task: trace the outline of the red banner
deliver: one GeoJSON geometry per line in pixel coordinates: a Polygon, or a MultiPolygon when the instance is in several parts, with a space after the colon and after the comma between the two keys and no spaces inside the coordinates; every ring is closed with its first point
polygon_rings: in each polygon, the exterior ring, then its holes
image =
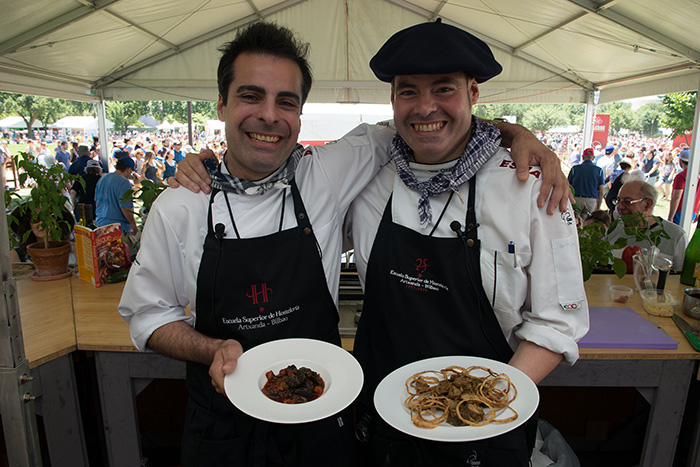
{"type": "Polygon", "coordinates": [[[598,144],[604,148],[607,144],[609,132],[610,122],[610,115],[602,114],[598,114],[593,117],[593,137],[592,146],[594,147],[598,144]]]}
{"type": "Polygon", "coordinates": [[[690,146],[692,138],[692,132],[686,132],[684,133],[686,134],[677,136],[673,141],[673,147],[679,147],[682,149],[690,148],[690,146]]]}

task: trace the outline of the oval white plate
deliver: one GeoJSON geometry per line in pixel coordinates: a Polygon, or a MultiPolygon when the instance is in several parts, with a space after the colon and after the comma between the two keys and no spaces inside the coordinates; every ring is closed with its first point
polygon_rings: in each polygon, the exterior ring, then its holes
{"type": "Polygon", "coordinates": [[[262,344],[242,354],[233,373],[226,375],[224,383],[226,393],[230,401],[244,413],[261,420],[284,424],[305,423],[326,418],[339,412],[351,404],[360,392],[364,379],[362,370],[359,364],[351,354],[339,346],[316,340],[300,339],[282,339],[262,344]],[[267,380],[265,374],[271,370],[276,374],[291,364],[307,367],[320,374],[325,384],[324,392],[318,399],[300,404],[285,404],[271,400],[260,391],[267,380]]]}
{"type": "MultiPolygon", "coordinates": [[[[426,359],[408,364],[392,372],[381,381],[374,394],[374,404],[380,416],[391,426],[402,432],[415,437],[431,440],[451,442],[474,441],[494,437],[512,430],[527,421],[535,411],[539,403],[539,392],[533,381],[521,371],[511,366],[498,361],[483,358],[462,356],[445,356],[426,359]],[[477,427],[469,426],[458,427],[443,423],[432,429],[416,427],[411,420],[410,413],[404,402],[408,395],[405,386],[405,381],[418,372],[429,370],[440,370],[454,365],[467,368],[471,366],[483,366],[497,373],[506,373],[518,391],[516,399],[510,405],[518,412],[518,418],[510,422],[502,423],[493,423],[477,427]]],[[[513,413],[506,411],[506,417],[513,413]]]]}

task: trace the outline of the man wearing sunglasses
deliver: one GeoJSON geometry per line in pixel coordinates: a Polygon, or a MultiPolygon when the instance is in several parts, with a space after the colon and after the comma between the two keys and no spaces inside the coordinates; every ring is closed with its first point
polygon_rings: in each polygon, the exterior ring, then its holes
{"type": "MultiPolygon", "coordinates": [[[[655,187],[648,183],[640,180],[630,180],[623,185],[615,202],[617,215],[621,217],[640,212],[648,224],[648,231],[657,230],[663,228],[668,235],[668,238],[660,237],[658,247],[662,256],[672,261],[674,270],[681,270],[683,266],[684,254],[688,239],[686,233],[681,227],[658,216],[653,216],[653,210],[658,197],[658,192],[655,187]]],[[[625,224],[621,221],[608,236],[608,240],[613,243],[619,238],[623,237],[627,239],[629,246],[637,246],[648,249],[650,246],[647,241],[636,242],[634,235],[625,234],[625,224]]]]}

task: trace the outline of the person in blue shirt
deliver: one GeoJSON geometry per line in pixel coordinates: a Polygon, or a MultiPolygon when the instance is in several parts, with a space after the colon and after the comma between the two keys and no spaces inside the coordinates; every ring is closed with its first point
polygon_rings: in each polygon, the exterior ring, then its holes
{"type": "Polygon", "coordinates": [[[181,161],[185,159],[186,153],[182,149],[182,145],[181,141],[176,141],[173,145],[173,151],[172,149],[175,164],[177,164],[181,161]]]}
{"type": "Polygon", "coordinates": [[[599,210],[604,198],[604,188],[605,178],[603,169],[594,164],[593,160],[595,156],[594,152],[592,148],[588,148],[583,151],[582,158],[582,163],[573,167],[570,172],[568,178],[570,184],[574,190],[576,204],[580,207],[584,214],[599,210]]]}
{"type": "Polygon", "coordinates": [[[119,222],[123,233],[136,233],[138,230],[133,212],[133,200],[122,201],[122,198],[127,191],[133,189],[129,178],[135,169],[135,163],[129,156],[118,158],[115,168],[115,172],[109,173],[101,177],[97,184],[95,193],[96,211],[96,225],[99,227],[119,222]]]}
{"type": "Polygon", "coordinates": [[[68,172],[74,175],[81,175],[85,173],[85,169],[89,161],[92,160],[90,148],[85,144],[79,144],[77,150],[78,156],[76,160],[70,165],[68,172]]]}
{"type": "Polygon", "coordinates": [[[56,152],[55,158],[58,162],[62,164],[65,171],[68,171],[70,164],[70,154],[68,151],[68,144],[66,141],[62,141],[59,148],[56,152]]]}

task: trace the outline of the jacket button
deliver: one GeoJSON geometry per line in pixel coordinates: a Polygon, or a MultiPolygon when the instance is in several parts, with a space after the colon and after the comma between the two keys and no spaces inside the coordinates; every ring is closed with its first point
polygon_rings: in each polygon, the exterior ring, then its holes
{"type": "Polygon", "coordinates": [[[306,226],[303,230],[303,233],[307,235],[309,235],[311,232],[311,228],[307,227],[306,226]]]}
{"type": "Polygon", "coordinates": [[[467,239],[466,244],[470,248],[474,246],[474,240],[472,239],[467,239]]]}
{"type": "Polygon", "coordinates": [[[302,211],[301,213],[298,213],[298,218],[300,219],[304,219],[305,215],[302,211]]]}

